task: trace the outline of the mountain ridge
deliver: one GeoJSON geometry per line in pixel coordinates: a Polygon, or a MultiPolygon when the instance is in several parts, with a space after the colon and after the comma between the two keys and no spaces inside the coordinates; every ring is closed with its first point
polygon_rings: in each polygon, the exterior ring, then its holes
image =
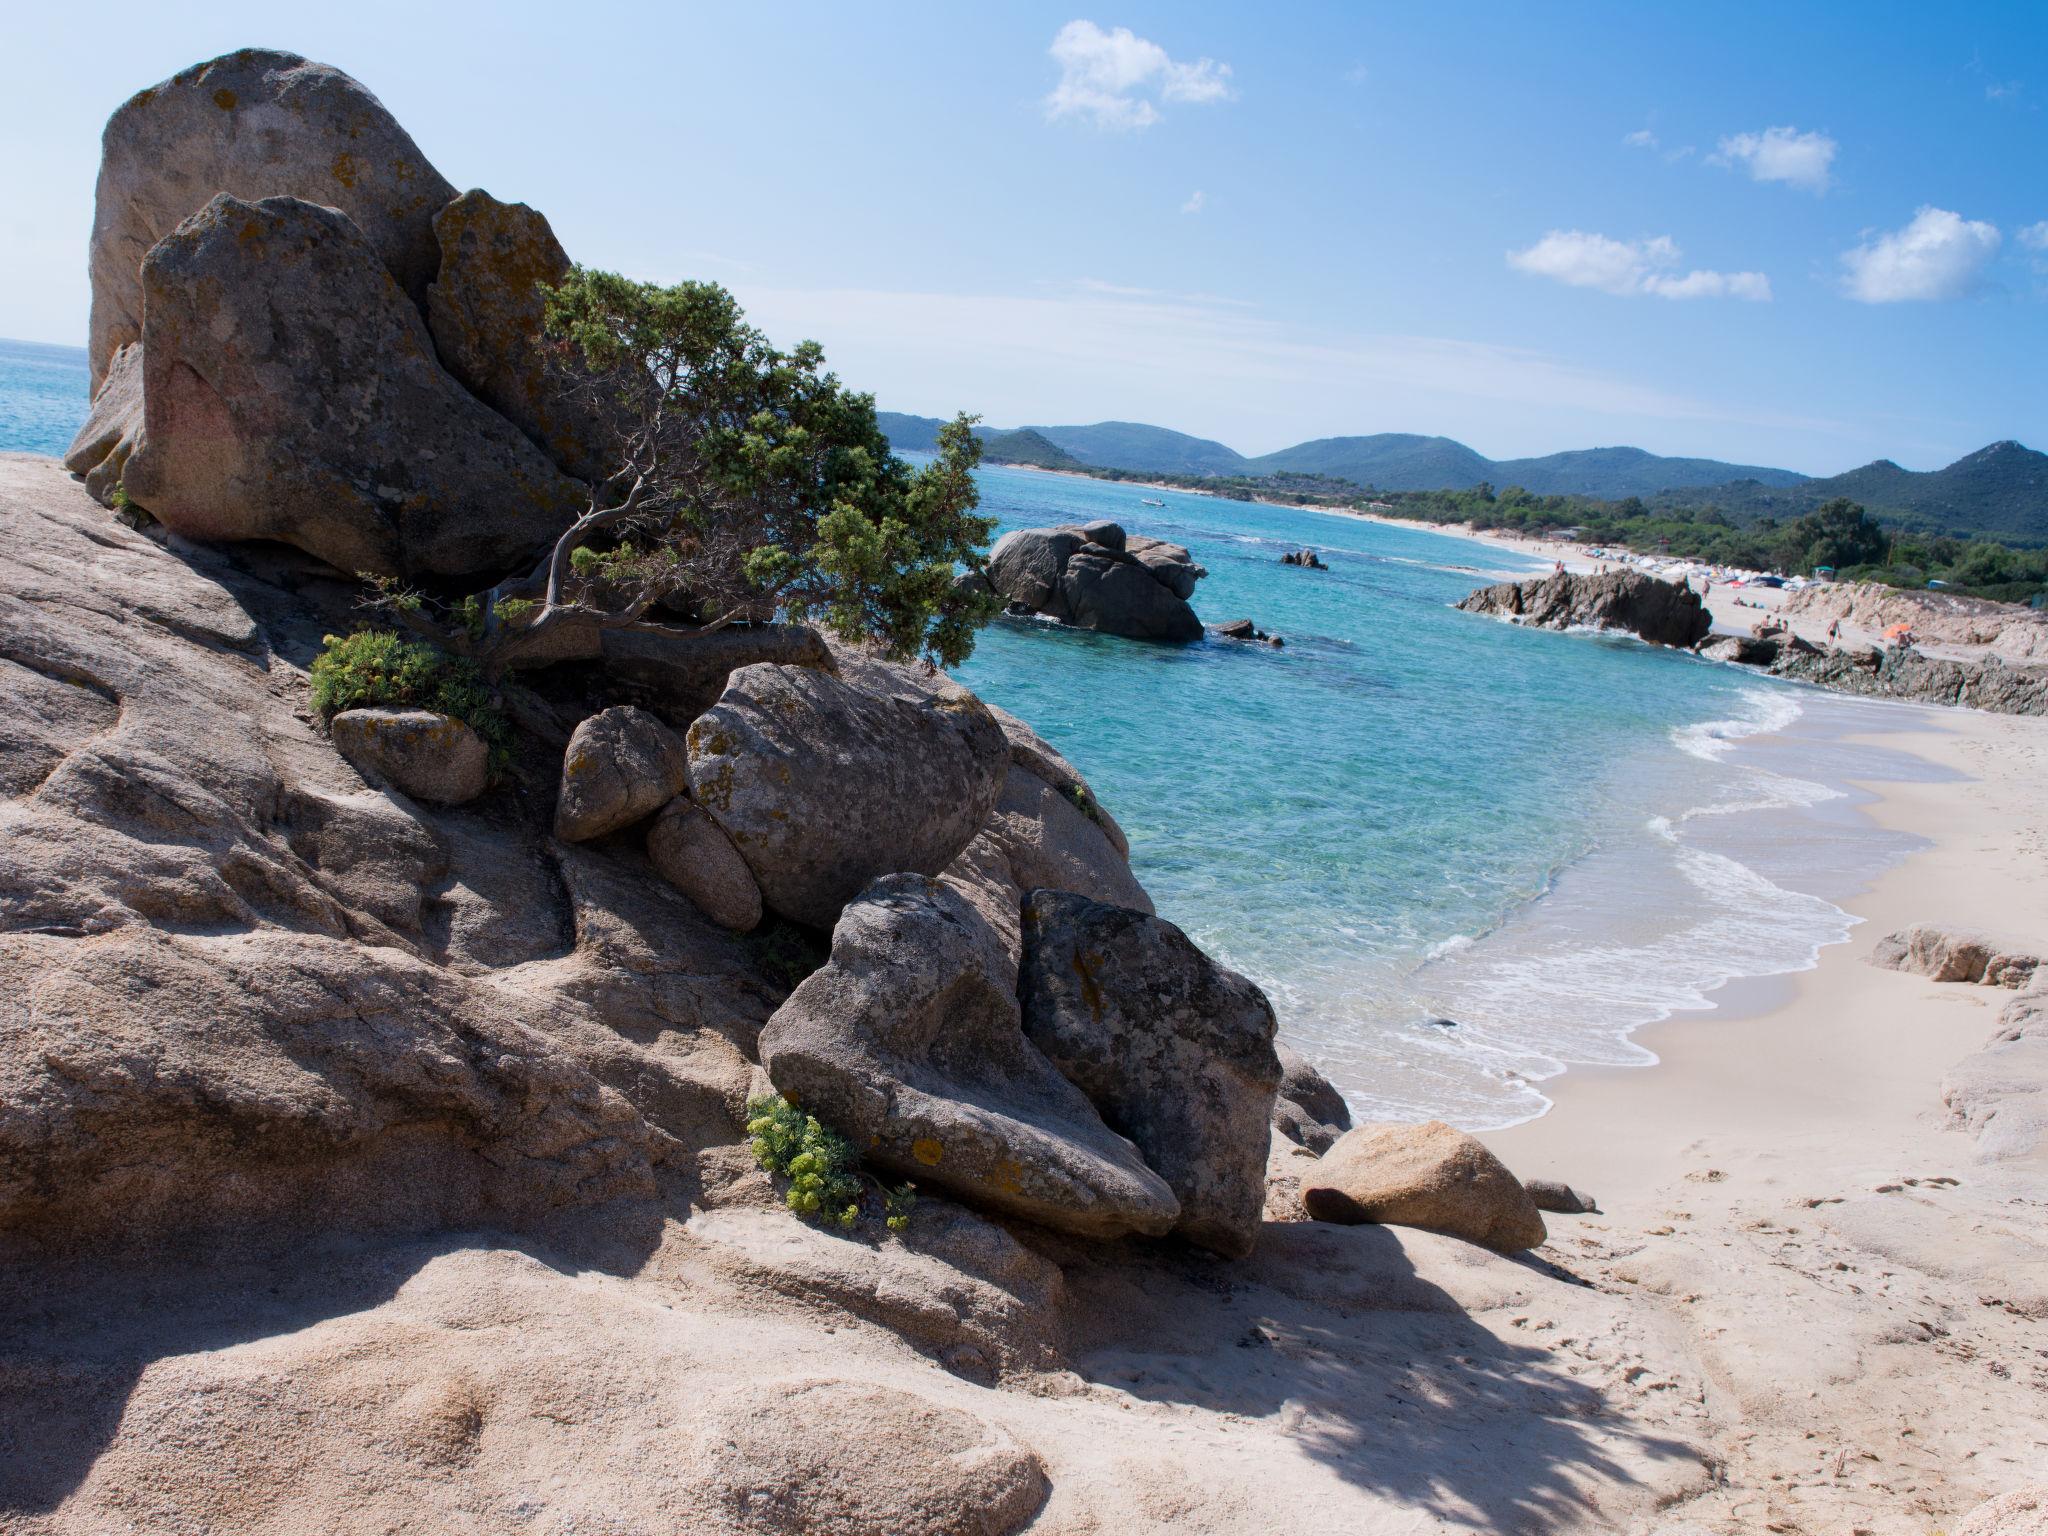
{"type": "MultiPolygon", "coordinates": [[[[1141,423],[1110,421],[1084,426],[1033,426],[1009,431],[980,427],[992,460],[1066,468],[1053,455],[1069,457],[1072,466],[1134,473],[1256,478],[1274,475],[1321,475],[1382,491],[1466,490],[1485,482],[1503,490],[1516,485],[1534,494],[1617,500],[1635,497],[1662,508],[1714,506],[1737,520],[1797,517],[1840,495],[1880,516],[1917,528],[1956,535],[1981,534],[2026,543],[2048,543],[2048,456],[2007,438],[1934,470],[1913,472],[1886,458],[1827,477],[1705,458],[1662,456],[1624,444],[1495,461],[1453,438],[1417,434],[1387,433],[1314,439],[1258,457],[1245,457],[1220,442],[1141,423]]],[[[940,420],[879,411],[885,434],[901,449],[930,451],[940,420]]]]}

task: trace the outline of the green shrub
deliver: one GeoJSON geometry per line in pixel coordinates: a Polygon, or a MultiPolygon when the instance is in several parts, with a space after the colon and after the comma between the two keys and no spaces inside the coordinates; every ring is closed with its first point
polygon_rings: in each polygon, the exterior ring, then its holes
{"type": "Polygon", "coordinates": [[[764,1170],[790,1180],[785,1199],[791,1211],[829,1221],[850,1230],[861,1217],[864,1204],[879,1211],[890,1230],[903,1230],[916,1197],[910,1184],[892,1188],[860,1170],[860,1157],[849,1141],[778,1095],[749,1100],[747,1129],[754,1155],[764,1170]]]}
{"type": "Polygon", "coordinates": [[[480,734],[491,748],[493,765],[502,768],[508,760],[512,736],[510,725],[475,665],[420,640],[408,639],[390,630],[364,630],[345,636],[327,635],[311,667],[311,697],[314,710],[325,720],[348,709],[383,706],[431,709],[464,721],[480,734]]]}

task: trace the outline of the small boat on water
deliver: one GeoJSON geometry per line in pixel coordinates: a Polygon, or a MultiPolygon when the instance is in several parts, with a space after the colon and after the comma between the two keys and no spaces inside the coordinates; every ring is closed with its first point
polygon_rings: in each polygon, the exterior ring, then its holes
{"type": "Polygon", "coordinates": [[[1159,507],[1163,508],[1165,504],[1162,500],[1147,498],[1141,498],[1141,505],[1152,507],[1159,507]]]}

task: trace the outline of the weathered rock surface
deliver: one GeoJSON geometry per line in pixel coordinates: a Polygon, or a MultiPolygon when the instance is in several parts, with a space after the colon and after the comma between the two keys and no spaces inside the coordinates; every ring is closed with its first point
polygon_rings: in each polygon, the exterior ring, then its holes
{"type": "Polygon", "coordinates": [[[1182,547],[1155,540],[1128,538],[1119,525],[1105,522],[1090,525],[1014,530],[993,547],[986,571],[991,585],[1012,607],[1043,613],[1075,626],[1130,638],[1187,642],[1202,638],[1202,625],[1186,601],[1205,572],[1182,547]]]}
{"type": "Polygon", "coordinates": [[[1024,721],[995,705],[986,705],[1004,733],[1012,761],[1088,812],[1090,820],[1103,832],[1121,856],[1128,860],[1129,841],[1113,816],[1071,762],[1024,721]]]}
{"type": "Polygon", "coordinates": [[[636,822],[665,806],[687,787],[689,762],[683,740],[651,712],[632,706],[613,706],[581,722],[572,734],[564,758],[554,822],[555,836],[567,842],[587,841],[636,822]]]}
{"type": "Polygon", "coordinates": [[[1698,654],[1708,659],[1736,664],[1768,667],[1776,660],[1780,650],[1778,638],[1747,635],[1714,635],[1702,640],[1696,647],[1698,654]]]}
{"type": "Polygon", "coordinates": [[[696,904],[705,915],[722,926],[738,932],[752,931],[762,920],[763,904],[759,887],[747,865],[720,826],[685,796],[677,795],[657,816],[647,834],[647,855],[659,874],[696,904]]]}
{"type": "Polygon", "coordinates": [[[2048,666],[2009,666],[1994,656],[1967,662],[1931,657],[1909,646],[1884,649],[1862,648],[1829,650],[1782,648],[1769,668],[1775,675],[1848,693],[2021,715],[2048,715],[2048,666]]]}
{"type": "Polygon", "coordinates": [[[1420,1125],[1372,1123],[1345,1133],[1304,1177],[1300,1196],[1314,1220],[1344,1223],[1373,1222],[1416,1227],[1461,1238],[1506,1254],[1540,1245],[1547,1236],[1540,1213],[1515,1177],[1478,1141],[1437,1120],[1420,1125]]]}
{"type": "Polygon", "coordinates": [[[1084,784],[1063,794],[1012,761],[1005,776],[1002,794],[982,829],[941,876],[968,899],[999,938],[1007,958],[1006,972],[1013,977],[1022,954],[1021,908],[1025,894],[1038,888],[1069,892],[1150,914],[1153,904],[1101,822],[1080,809],[1093,803],[1084,784]]]}
{"type": "Polygon", "coordinates": [[[580,1207],[645,1201],[702,1146],[732,1140],[750,1069],[745,1054],[777,995],[738,946],[650,872],[538,852],[542,829],[494,821],[479,809],[437,811],[373,791],[293,706],[304,698],[303,660],[346,616],[189,546],[181,556],[115,522],[51,461],[0,455],[0,780],[0,988],[14,1005],[0,1008],[0,1228],[73,1242],[132,1241],[256,1222],[280,1232],[490,1223],[519,1229],[580,1207]]]}
{"type": "Polygon", "coordinates": [[[1298,550],[1286,552],[1281,557],[1281,564],[1307,569],[1326,570],[1329,569],[1314,549],[1305,547],[1298,550]]]}
{"type": "Polygon", "coordinates": [[[145,304],[140,268],[149,249],[221,193],[249,201],[288,195],[337,210],[356,227],[381,266],[415,307],[421,306],[441,260],[432,220],[454,192],[372,93],[343,72],[289,53],[247,48],[193,67],[132,97],[111,116],[104,133],[89,264],[92,283],[89,359],[96,394],[118,350],[142,338],[145,304]]]}
{"type": "Polygon", "coordinates": [[[432,710],[376,707],[339,712],[330,722],[330,736],[339,752],[374,781],[380,780],[417,799],[440,805],[460,805],[481,795],[489,778],[489,749],[480,735],[465,722],[432,710]]]}
{"type": "Polygon", "coordinates": [[[144,422],[144,404],[141,343],[139,339],[117,348],[94,396],[89,415],[64,456],[66,467],[84,477],[88,492],[103,505],[114,505],[114,490],[120,486],[127,461],[140,441],[144,422]]]}
{"type": "Polygon", "coordinates": [[[2018,988],[2026,984],[2041,965],[2041,957],[2026,951],[2024,947],[1979,934],[1958,932],[1920,923],[1880,940],[1872,952],[1872,963],[1883,968],[1920,974],[1938,982],[1959,982],[2018,988]]]}
{"type": "Polygon", "coordinates": [[[1506,617],[1538,627],[1554,629],[1591,628],[1626,630],[1653,644],[1690,647],[1710,633],[1711,619],[1701,598],[1687,586],[1663,581],[1634,570],[1614,570],[1594,575],[1565,572],[1528,580],[1504,582],[1469,593],[1457,606],[1464,611],[1506,617]]]}
{"type": "Polygon", "coordinates": [[[2048,1483],[2019,1489],[1984,1502],[1971,1511],[1955,1529],[1955,1536],[2048,1536],[2048,1483]]]}
{"type": "Polygon", "coordinates": [[[690,794],[723,828],[753,872],[768,906],[805,924],[830,927],[844,905],[879,875],[901,872],[937,875],[981,829],[1002,790],[1008,750],[1002,730],[980,700],[948,680],[916,681],[900,668],[869,661],[860,671],[861,687],[825,670],[765,664],[735,670],[719,700],[691,725],[688,736],[690,794]]]}
{"type": "Polygon", "coordinates": [[[1567,1214],[1597,1213],[1597,1201],[1562,1181],[1543,1179],[1523,1180],[1523,1188],[1539,1211],[1567,1214]]]}
{"type": "Polygon", "coordinates": [[[144,429],[122,472],[129,496],[173,531],[202,540],[274,539],[295,545],[346,572],[458,576],[495,575],[527,561],[583,505],[584,493],[505,420],[469,395],[439,367],[423,321],[359,230],[335,210],[286,197],[246,203],[223,194],[150,249],[141,274],[147,297],[143,342],[144,429]]]}
{"type": "Polygon", "coordinates": [[[1287,1139],[1320,1155],[1353,1125],[1350,1110],[1344,1098],[1315,1065],[1287,1044],[1276,1040],[1275,1047],[1282,1071],[1272,1116],[1273,1127],[1287,1139]]]}
{"type": "Polygon", "coordinates": [[[439,270],[426,296],[426,316],[441,363],[458,381],[520,429],[561,468],[584,481],[604,478],[617,469],[612,428],[595,402],[577,390],[558,344],[544,337],[541,285],[558,283],[572,265],[544,216],[526,205],[505,203],[475,188],[451,200],[434,214],[433,227],[440,251],[439,270]]]}
{"type": "Polygon", "coordinates": [[[1129,1142],[1106,1128],[1090,1103],[1023,1035],[1016,996],[1001,972],[993,938],[974,910],[954,891],[927,876],[891,875],[875,882],[838,917],[829,963],[802,982],[770,1020],[760,1038],[761,1060],[777,1090],[845,1133],[875,1166],[944,1190],[972,1203],[1089,1237],[1166,1232],[1181,1213],[1174,1193],[1129,1142]]]}
{"type": "Polygon", "coordinates": [[[1258,1235],[1274,1103],[1282,1072],[1273,1044],[1276,1022],[1270,1005],[1256,985],[1209,960],[1177,927],[1161,919],[1061,891],[1035,890],[1023,907],[1024,954],[1018,983],[1025,1033],[1060,1072],[1084,1092],[1112,1129],[1129,1138],[1171,1187],[1181,1206],[1176,1230],[1198,1244],[1234,1257],[1249,1253],[1258,1235]]]}
{"type": "Polygon", "coordinates": [[[694,1460],[714,1502],[718,1531],[790,1533],[794,1536],[886,1536],[914,1532],[1007,1536],[1028,1523],[1045,1497],[1048,1482],[1038,1457],[996,1426],[901,1389],[855,1381],[814,1378],[742,1385],[714,1399],[693,1416],[694,1460]]]}

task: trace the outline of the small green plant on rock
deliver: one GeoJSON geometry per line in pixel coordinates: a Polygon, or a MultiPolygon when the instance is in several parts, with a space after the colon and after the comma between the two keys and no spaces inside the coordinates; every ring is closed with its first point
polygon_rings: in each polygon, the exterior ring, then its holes
{"type": "Polygon", "coordinates": [[[477,731],[491,748],[493,766],[502,768],[509,757],[511,726],[474,663],[448,654],[423,641],[407,639],[390,630],[364,630],[345,636],[327,635],[311,667],[311,703],[323,720],[350,709],[383,706],[429,709],[460,719],[477,731]]]}
{"type": "Polygon", "coordinates": [[[1091,822],[1101,825],[1101,813],[1089,790],[1083,784],[1075,783],[1067,788],[1067,795],[1076,806],[1091,822]]]}
{"type": "Polygon", "coordinates": [[[780,1096],[765,1096],[749,1100],[747,1130],[755,1157],[762,1168],[790,1181],[785,1198],[790,1210],[850,1229],[859,1221],[864,1206],[880,1212],[890,1230],[903,1231],[917,1195],[910,1184],[891,1187],[861,1170],[859,1155],[849,1141],[780,1096]]]}

